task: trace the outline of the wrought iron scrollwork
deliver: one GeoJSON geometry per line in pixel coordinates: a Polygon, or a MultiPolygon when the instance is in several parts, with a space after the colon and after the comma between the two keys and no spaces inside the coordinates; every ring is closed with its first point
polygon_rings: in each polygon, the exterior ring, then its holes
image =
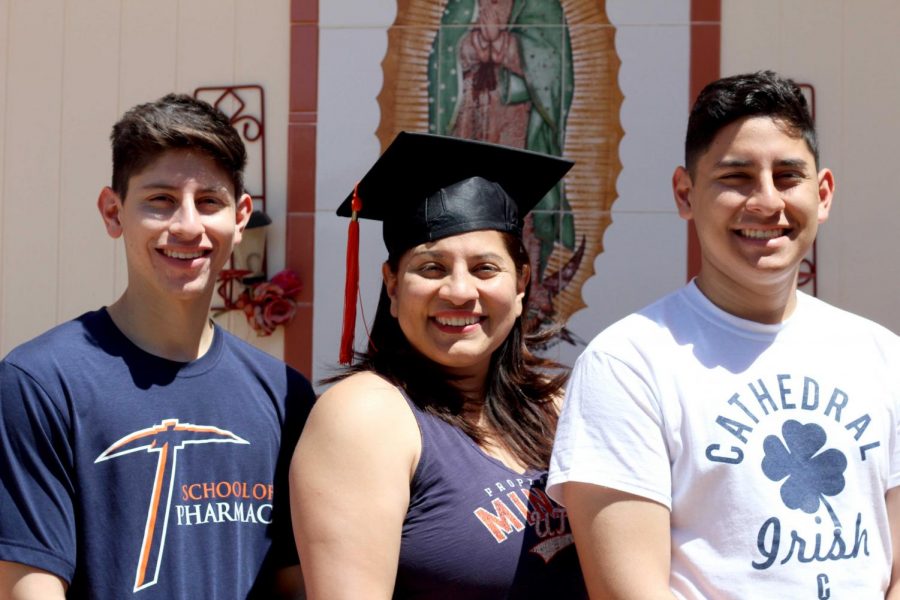
{"type": "MultiPolygon", "coordinates": [[[[254,212],[266,213],[266,168],[264,90],[261,85],[249,84],[243,85],[204,86],[194,89],[193,97],[207,102],[224,113],[241,136],[247,150],[248,160],[244,175],[245,190],[253,198],[254,212]]],[[[223,302],[213,307],[214,311],[235,309],[235,299],[243,289],[232,259],[229,265],[220,275],[219,295],[223,302]]]]}

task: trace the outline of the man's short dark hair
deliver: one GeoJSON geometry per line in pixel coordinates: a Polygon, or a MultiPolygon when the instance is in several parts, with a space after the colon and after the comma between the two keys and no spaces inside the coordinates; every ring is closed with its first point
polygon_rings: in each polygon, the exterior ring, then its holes
{"type": "Polygon", "coordinates": [[[231,179],[236,199],[243,194],[243,171],[247,158],[246,150],[240,136],[224,114],[207,103],[184,94],[169,94],[156,101],[138,105],[126,112],[114,126],[111,135],[113,162],[112,188],[124,201],[130,179],[168,150],[195,149],[207,154],[231,179]]]}
{"type": "Polygon", "coordinates": [[[764,116],[780,122],[790,135],[804,138],[818,165],[818,144],[814,124],[805,98],[799,87],[793,80],[781,77],[772,71],[766,70],[723,78],[709,84],[700,92],[690,114],[685,142],[685,167],[693,177],[698,159],[709,147],[720,130],[738,119],[751,116],[764,116]]]}

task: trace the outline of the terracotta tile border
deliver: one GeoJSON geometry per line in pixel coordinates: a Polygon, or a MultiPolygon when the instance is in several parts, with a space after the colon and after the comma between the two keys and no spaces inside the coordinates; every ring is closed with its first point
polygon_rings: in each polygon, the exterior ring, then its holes
{"type": "MultiPolygon", "coordinates": [[[[690,105],[705,85],[720,77],[721,25],[721,0],[691,0],[690,50],[689,101],[690,105]]],[[[700,247],[693,222],[688,222],[687,274],[688,281],[699,272],[701,260],[700,247]]]]}
{"type": "Polygon", "coordinates": [[[309,377],[312,373],[314,307],[312,302],[314,291],[314,260],[316,143],[317,121],[318,51],[318,0],[292,0],[290,16],[291,29],[288,137],[288,167],[285,266],[298,272],[305,286],[299,300],[297,314],[285,330],[284,343],[284,358],[287,363],[309,377]]]}
{"type": "Polygon", "coordinates": [[[291,22],[294,23],[298,22],[307,23],[318,25],[319,16],[318,13],[318,0],[292,0],[291,9],[291,22]]]}
{"type": "Polygon", "coordinates": [[[313,317],[314,307],[310,304],[300,304],[292,321],[285,327],[285,361],[308,377],[312,376],[313,349],[312,344],[313,317]]]}

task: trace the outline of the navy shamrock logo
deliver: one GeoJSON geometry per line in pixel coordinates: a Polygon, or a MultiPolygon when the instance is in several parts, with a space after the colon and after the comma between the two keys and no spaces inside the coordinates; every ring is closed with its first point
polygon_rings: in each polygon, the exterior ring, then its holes
{"type": "Polygon", "coordinates": [[[836,528],[842,527],[825,496],[835,496],[845,488],[844,472],[847,466],[847,459],[843,453],[835,449],[820,451],[826,443],[826,433],[822,427],[814,423],[804,424],[794,420],[787,420],[782,427],[783,442],[777,435],[768,435],[764,441],[765,456],[762,462],[762,470],[769,479],[776,482],[784,481],[779,492],[786,506],[791,509],[799,509],[811,515],[824,505],[836,528]]]}

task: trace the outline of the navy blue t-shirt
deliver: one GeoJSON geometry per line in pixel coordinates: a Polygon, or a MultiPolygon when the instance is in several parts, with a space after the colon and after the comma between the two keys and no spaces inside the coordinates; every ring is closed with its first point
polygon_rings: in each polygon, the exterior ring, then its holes
{"type": "Polygon", "coordinates": [[[44,569],[70,583],[68,598],[228,598],[267,597],[274,570],[298,562],[291,531],[286,481],[291,454],[314,398],[310,384],[297,372],[217,327],[210,350],[198,360],[183,364],[153,356],[136,347],[117,329],[105,309],[72,320],[13,350],[0,365],[0,559],[44,569]]]}

